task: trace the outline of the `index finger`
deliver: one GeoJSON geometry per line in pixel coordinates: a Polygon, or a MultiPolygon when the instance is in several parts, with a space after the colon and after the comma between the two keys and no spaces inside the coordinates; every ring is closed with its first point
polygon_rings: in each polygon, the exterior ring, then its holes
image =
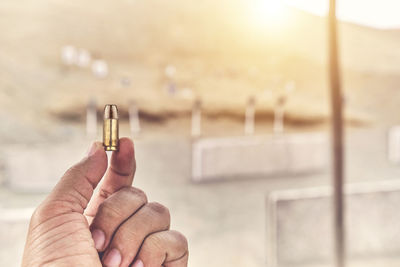
{"type": "Polygon", "coordinates": [[[119,151],[114,151],[112,154],[110,167],[109,167],[105,176],[99,189],[95,195],[91,200],[85,212],[85,215],[93,217],[96,215],[99,205],[112,194],[124,187],[133,185],[132,184],[136,168],[136,163],[135,159],[134,146],[132,141],[128,138],[121,138],[119,141],[119,151]]]}

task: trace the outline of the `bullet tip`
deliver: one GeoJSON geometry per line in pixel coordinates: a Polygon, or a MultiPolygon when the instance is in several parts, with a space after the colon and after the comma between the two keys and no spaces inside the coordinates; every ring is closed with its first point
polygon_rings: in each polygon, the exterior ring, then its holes
{"type": "Polygon", "coordinates": [[[116,105],[114,104],[106,104],[104,110],[104,119],[118,119],[118,110],[116,105]]]}

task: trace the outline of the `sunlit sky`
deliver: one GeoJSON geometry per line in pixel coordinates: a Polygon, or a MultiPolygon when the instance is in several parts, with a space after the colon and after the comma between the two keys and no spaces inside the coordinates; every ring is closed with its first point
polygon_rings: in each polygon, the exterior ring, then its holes
{"type": "MultiPolygon", "coordinates": [[[[359,24],[380,28],[391,28],[400,27],[400,0],[337,0],[338,17],[342,20],[353,22],[359,24]]],[[[325,15],[328,9],[328,0],[281,0],[285,3],[291,5],[318,15],[325,15]]]]}

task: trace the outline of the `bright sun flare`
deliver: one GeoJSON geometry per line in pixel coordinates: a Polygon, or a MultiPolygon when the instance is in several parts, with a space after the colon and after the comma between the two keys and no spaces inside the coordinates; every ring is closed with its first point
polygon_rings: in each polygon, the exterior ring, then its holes
{"type": "Polygon", "coordinates": [[[251,9],[251,14],[253,22],[259,26],[263,27],[268,26],[276,26],[280,24],[284,21],[285,10],[283,5],[280,0],[254,0],[250,1],[251,9]]]}

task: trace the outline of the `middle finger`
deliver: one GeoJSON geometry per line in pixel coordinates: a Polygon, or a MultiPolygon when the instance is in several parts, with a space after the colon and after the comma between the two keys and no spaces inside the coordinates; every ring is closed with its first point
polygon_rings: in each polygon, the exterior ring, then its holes
{"type": "Polygon", "coordinates": [[[143,241],[150,234],[161,231],[168,230],[170,225],[170,215],[168,209],[161,204],[153,202],[145,205],[119,227],[114,236],[102,259],[105,266],[113,266],[128,267],[132,262],[136,256],[143,241]]]}
{"type": "Polygon", "coordinates": [[[99,206],[98,211],[90,227],[95,243],[96,249],[99,251],[103,251],[108,245],[114,233],[123,222],[147,203],[147,198],[143,191],[137,188],[131,187],[125,187],[117,192],[107,199],[99,206]]]}

